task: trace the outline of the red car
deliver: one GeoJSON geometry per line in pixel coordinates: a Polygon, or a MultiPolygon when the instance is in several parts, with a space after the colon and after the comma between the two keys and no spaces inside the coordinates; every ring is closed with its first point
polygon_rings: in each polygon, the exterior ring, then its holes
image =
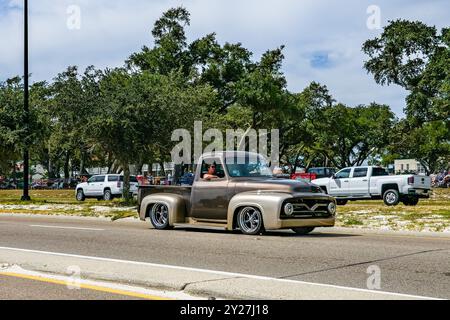
{"type": "Polygon", "coordinates": [[[296,174],[292,174],[291,177],[292,180],[298,180],[302,181],[311,182],[311,181],[316,179],[317,177],[318,176],[314,173],[294,173],[296,174]]]}

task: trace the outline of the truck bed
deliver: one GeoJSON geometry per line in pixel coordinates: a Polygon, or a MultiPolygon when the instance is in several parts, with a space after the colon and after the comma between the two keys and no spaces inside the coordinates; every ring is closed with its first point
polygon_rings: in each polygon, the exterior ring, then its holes
{"type": "Polygon", "coordinates": [[[188,205],[190,202],[191,193],[192,189],[192,186],[177,186],[155,185],[145,185],[143,186],[139,186],[138,193],[138,203],[140,204],[142,199],[147,196],[152,194],[161,193],[168,193],[181,195],[185,200],[188,205]]]}
{"type": "Polygon", "coordinates": [[[138,195],[140,199],[142,199],[147,196],[156,193],[169,193],[178,194],[184,197],[186,197],[190,199],[191,195],[192,187],[190,186],[183,187],[179,186],[139,186],[139,188],[138,195]]]}

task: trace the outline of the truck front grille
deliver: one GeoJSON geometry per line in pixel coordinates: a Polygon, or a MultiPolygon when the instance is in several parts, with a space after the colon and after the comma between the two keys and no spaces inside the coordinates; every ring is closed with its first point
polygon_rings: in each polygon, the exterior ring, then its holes
{"type": "Polygon", "coordinates": [[[284,202],[281,209],[280,219],[305,219],[312,218],[328,218],[332,216],[328,211],[329,200],[315,199],[290,199],[284,202]],[[294,208],[293,214],[289,216],[284,213],[284,207],[287,203],[291,203],[294,208]]]}

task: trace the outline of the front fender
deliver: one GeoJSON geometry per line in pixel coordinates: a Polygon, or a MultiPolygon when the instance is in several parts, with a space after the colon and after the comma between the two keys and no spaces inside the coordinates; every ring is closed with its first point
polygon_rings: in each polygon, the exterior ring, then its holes
{"type": "Polygon", "coordinates": [[[272,229],[279,229],[281,225],[278,218],[281,211],[282,204],[286,199],[293,198],[292,194],[279,192],[245,192],[235,195],[230,201],[227,214],[227,229],[232,230],[236,227],[234,224],[234,218],[238,209],[249,206],[258,208],[262,214],[265,228],[269,230],[272,229]]]}
{"type": "Polygon", "coordinates": [[[164,204],[168,207],[169,211],[169,225],[172,226],[176,223],[184,223],[186,214],[186,206],[185,201],[182,196],[175,194],[162,193],[158,194],[154,194],[146,196],[141,202],[139,216],[140,214],[140,219],[144,221],[148,217],[149,209],[156,203],[160,203],[164,204]]]}

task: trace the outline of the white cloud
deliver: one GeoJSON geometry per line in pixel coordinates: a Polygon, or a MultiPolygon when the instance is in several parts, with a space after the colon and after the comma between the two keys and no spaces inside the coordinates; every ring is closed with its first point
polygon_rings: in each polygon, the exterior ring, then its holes
{"type": "MultiPolygon", "coordinates": [[[[191,13],[191,27],[187,29],[188,37],[192,40],[214,31],[221,42],[240,42],[255,53],[255,60],[266,50],[284,44],[286,59],[283,67],[288,79],[290,90],[300,91],[313,80],[327,85],[336,99],[350,105],[365,104],[375,101],[389,104],[400,115],[406,93],[400,87],[380,87],[362,68],[365,57],[361,52],[361,45],[367,39],[375,37],[380,31],[367,29],[367,7],[373,4],[380,7],[382,23],[398,18],[424,21],[440,28],[449,23],[448,0],[424,1],[387,1],[350,0],[345,2],[316,0],[266,0],[192,0],[188,1],[170,0],[134,0],[130,1],[120,0],[32,0],[30,4],[30,69],[33,74],[33,80],[49,80],[69,65],[78,65],[82,67],[92,64],[100,68],[120,66],[131,53],[140,49],[143,44],[152,44],[151,31],[154,21],[168,8],[180,5],[186,6],[191,13]],[[68,5],[78,5],[81,10],[81,30],[71,30],[67,28],[67,9],[68,5]],[[317,52],[328,53],[329,67],[314,68],[311,63],[312,56],[317,52]]],[[[22,0],[0,0],[0,79],[22,73],[22,0]]]]}

